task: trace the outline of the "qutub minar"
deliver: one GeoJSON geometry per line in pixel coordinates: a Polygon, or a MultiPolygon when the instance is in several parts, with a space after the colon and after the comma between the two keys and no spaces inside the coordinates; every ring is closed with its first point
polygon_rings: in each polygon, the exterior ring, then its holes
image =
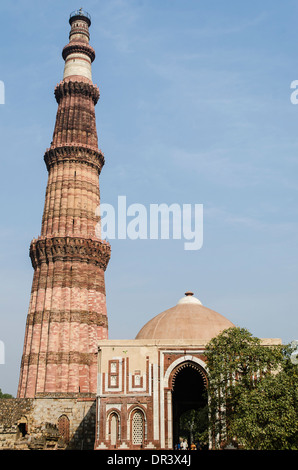
{"type": "Polygon", "coordinates": [[[76,11],[70,18],[71,29],[68,43],[61,52],[65,62],[63,80],[54,88],[58,108],[52,143],[44,157],[48,172],[48,179],[40,238],[31,242],[30,253],[34,274],[29,311],[27,321],[18,397],[34,397],[44,393],[96,393],[97,365],[97,344],[100,339],[106,339],[108,332],[104,272],[110,257],[110,245],[96,236],[95,229],[98,219],[95,214],[100,203],[99,176],[105,159],[98,147],[98,142],[95,117],[95,106],[99,98],[99,89],[92,82],[91,65],[96,55],[89,43],[90,16],[76,11]]]}
{"type": "MultiPolygon", "coordinates": [[[[99,89],[92,83],[91,65],[95,58],[95,53],[89,42],[90,15],[81,9],[71,13],[69,41],[61,53],[65,62],[63,80],[54,88],[58,107],[52,142],[43,157],[49,174],[40,236],[31,243],[30,256],[34,272],[29,309],[27,319],[17,398],[0,400],[0,449],[173,449],[181,438],[180,417],[184,412],[205,407],[207,402],[205,391],[208,387],[208,373],[204,353],[206,344],[223,330],[234,326],[227,318],[204,306],[190,291],[175,306],[155,316],[140,330],[134,340],[109,340],[104,276],[111,254],[110,244],[100,238],[98,210],[100,203],[99,178],[104,162],[104,155],[99,151],[95,117],[95,106],[99,98],[99,89]]],[[[225,436],[210,437],[207,447],[218,448],[225,436]]],[[[280,344],[280,339],[262,339],[264,345],[280,344]]]]}

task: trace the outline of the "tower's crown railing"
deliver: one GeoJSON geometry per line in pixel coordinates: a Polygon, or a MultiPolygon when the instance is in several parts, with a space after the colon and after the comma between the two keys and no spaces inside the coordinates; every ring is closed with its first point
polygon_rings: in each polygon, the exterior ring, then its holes
{"type": "Polygon", "coordinates": [[[89,23],[90,26],[91,22],[91,17],[89,13],[81,8],[80,9],[73,11],[70,15],[69,21],[70,21],[75,17],[84,17],[88,19],[89,23]]]}

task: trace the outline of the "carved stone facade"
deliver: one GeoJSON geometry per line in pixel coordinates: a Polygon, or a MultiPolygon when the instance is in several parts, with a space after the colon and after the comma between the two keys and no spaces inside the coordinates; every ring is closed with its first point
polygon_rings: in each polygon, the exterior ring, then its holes
{"type": "Polygon", "coordinates": [[[139,340],[108,340],[100,342],[98,359],[99,363],[97,402],[97,419],[95,449],[173,449],[179,436],[178,430],[174,431],[173,413],[175,413],[175,406],[181,406],[180,400],[174,403],[173,398],[176,378],[182,371],[191,369],[196,377],[202,396],[198,396],[198,400],[202,398],[203,392],[207,385],[207,376],[204,352],[206,342],[158,340],[139,340]],[[113,432],[113,419],[117,424],[117,433],[113,432]],[[138,422],[133,418],[138,412],[138,422]]]}

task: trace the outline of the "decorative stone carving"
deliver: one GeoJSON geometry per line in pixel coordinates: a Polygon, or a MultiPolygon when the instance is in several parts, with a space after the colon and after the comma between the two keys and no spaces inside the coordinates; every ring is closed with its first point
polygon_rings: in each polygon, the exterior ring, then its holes
{"type": "Polygon", "coordinates": [[[92,166],[96,168],[99,174],[100,173],[105,161],[104,158],[104,154],[100,151],[91,148],[87,146],[66,145],[62,145],[64,146],[53,148],[47,149],[44,156],[44,160],[48,170],[49,171],[52,166],[56,164],[62,163],[66,161],[70,161],[81,163],[92,166]]]}
{"type": "Polygon", "coordinates": [[[84,82],[74,81],[61,81],[56,87],[54,91],[55,97],[58,104],[59,104],[62,97],[69,95],[81,95],[92,98],[95,105],[98,101],[100,96],[99,88],[96,85],[84,82]]]}
{"type": "Polygon", "coordinates": [[[95,52],[93,48],[88,43],[84,43],[77,41],[72,41],[64,47],[62,52],[62,56],[65,61],[66,59],[69,54],[76,53],[82,53],[86,55],[90,58],[91,62],[93,62],[95,58],[95,52]]]}
{"type": "Polygon", "coordinates": [[[109,261],[111,252],[110,244],[104,240],[99,240],[70,237],[53,237],[49,238],[43,238],[35,239],[31,242],[30,249],[30,256],[33,268],[36,269],[36,267],[42,263],[46,263],[58,261],[79,261],[94,264],[98,266],[105,271],[109,261]]]}

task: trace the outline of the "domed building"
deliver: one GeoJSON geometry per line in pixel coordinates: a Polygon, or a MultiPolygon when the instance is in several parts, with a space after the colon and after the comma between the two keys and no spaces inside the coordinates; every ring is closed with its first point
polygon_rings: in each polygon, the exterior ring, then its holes
{"type": "MultiPolygon", "coordinates": [[[[104,340],[99,343],[98,358],[97,421],[96,430],[95,449],[173,449],[178,442],[180,435],[180,416],[191,409],[202,409],[206,404],[206,396],[204,392],[207,386],[208,378],[204,353],[206,344],[224,330],[235,326],[232,322],[220,314],[206,307],[190,292],[186,292],[174,307],[168,309],[154,317],[143,326],[134,340],[104,340]]],[[[265,343],[272,344],[273,339],[267,339],[265,343]]]]}
{"type": "Polygon", "coordinates": [[[208,341],[215,337],[223,330],[235,326],[228,319],[216,312],[203,306],[199,299],[193,296],[193,292],[186,292],[184,297],[178,301],[177,305],[157,315],[146,324],[144,326],[137,335],[135,339],[153,340],[151,339],[192,340],[204,339],[208,341]]]}

